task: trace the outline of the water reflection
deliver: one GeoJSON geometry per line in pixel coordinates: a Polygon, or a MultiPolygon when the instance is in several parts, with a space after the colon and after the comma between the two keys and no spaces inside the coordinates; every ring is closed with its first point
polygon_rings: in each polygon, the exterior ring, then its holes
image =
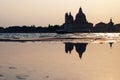
{"type": "MultiPolygon", "coordinates": [[[[79,55],[80,60],[81,59],[83,54],[86,50],[86,48],[88,44],[89,43],[78,43],[66,42],[65,45],[65,52],[71,54],[71,53],[75,46],[76,53],[77,52],[79,55]]],[[[112,48],[112,47],[114,43],[115,42],[109,42],[110,48],[112,48]]]]}
{"type": "Polygon", "coordinates": [[[102,44],[98,43],[73,43],[64,43],[66,44],[55,42],[57,43],[49,42],[28,42],[24,43],[14,42],[0,42],[0,79],[3,80],[27,80],[31,79],[32,80],[90,80],[88,79],[97,80],[119,80],[120,78],[120,59],[119,48],[120,44],[119,43],[115,43],[114,46],[111,40],[110,42],[106,42],[102,44]],[[67,53],[73,55],[73,57],[68,57],[65,55],[67,53]],[[78,54],[81,55],[82,61],[79,60],[78,54]],[[112,48],[110,50],[110,46],[114,48],[112,48]],[[77,53],[74,56],[74,52],[77,53]],[[64,51],[65,48],[66,53],[64,51]],[[86,54],[85,52],[86,50],[86,54]],[[83,58],[82,56],[83,54],[83,58]]]}
{"type": "Polygon", "coordinates": [[[113,44],[113,42],[109,42],[110,48],[112,48],[113,44]]]}
{"type": "Polygon", "coordinates": [[[66,53],[70,53],[71,55],[71,52],[75,46],[76,51],[79,55],[80,59],[81,59],[83,54],[86,50],[87,44],[89,43],[74,43],[69,42],[65,43],[65,51],[66,53]]]}

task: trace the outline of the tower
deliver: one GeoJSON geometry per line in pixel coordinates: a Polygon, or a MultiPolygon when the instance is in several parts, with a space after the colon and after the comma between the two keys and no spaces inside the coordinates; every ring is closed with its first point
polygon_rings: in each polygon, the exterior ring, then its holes
{"type": "Polygon", "coordinates": [[[114,24],[112,20],[112,18],[110,18],[110,22],[108,24],[108,32],[113,32],[115,29],[114,24]]]}
{"type": "Polygon", "coordinates": [[[74,22],[73,15],[72,17],[71,12],[68,13],[70,14],[66,13],[65,16],[65,23],[68,24],[73,24],[74,22]]]}
{"type": "Polygon", "coordinates": [[[65,16],[65,23],[68,23],[68,13],[66,13],[65,16]]]}

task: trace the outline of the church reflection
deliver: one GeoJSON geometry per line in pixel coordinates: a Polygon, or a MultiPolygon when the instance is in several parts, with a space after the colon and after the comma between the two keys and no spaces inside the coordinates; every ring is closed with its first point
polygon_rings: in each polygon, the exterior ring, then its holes
{"type": "Polygon", "coordinates": [[[65,43],[65,51],[66,53],[70,53],[71,55],[71,52],[74,48],[75,46],[76,51],[79,55],[80,59],[81,59],[83,54],[86,50],[87,44],[89,43],[74,43],[69,42],[65,43]]]}
{"type": "Polygon", "coordinates": [[[110,48],[112,48],[113,44],[113,42],[109,42],[110,48]]]}
{"type": "MultiPolygon", "coordinates": [[[[86,48],[88,44],[89,43],[76,43],[66,42],[65,45],[65,52],[71,54],[71,53],[75,46],[75,49],[78,54],[80,59],[81,59],[83,54],[86,50],[86,48]]],[[[110,48],[112,48],[112,47],[114,43],[115,42],[109,42],[110,48]]]]}

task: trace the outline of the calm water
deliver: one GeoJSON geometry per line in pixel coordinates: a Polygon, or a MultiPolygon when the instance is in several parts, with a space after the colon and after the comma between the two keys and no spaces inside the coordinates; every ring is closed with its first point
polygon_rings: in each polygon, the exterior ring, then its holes
{"type": "Polygon", "coordinates": [[[78,37],[87,38],[87,39],[89,43],[86,43],[85,39],[77,39],[75,42],[73,38],[71,41],[69,41],[64,39],[63,41],[53,41],[45,41],[29,42],[29,41],[24,43],[18,42],[0,42],[0,80],[119,80],[120,78],[120,51],[119,34],[63,34],[65,35],[59,34],[48,34],[42,34],[44,35],[36,34],[31,34],[31,35],[27,34],[0,34],[0,38],[3,39],[3,38],[22,39],[18,37],[18,35],[26,35],[30,37],[22,37],[28,40],[29,39],[34,38],[43,38],[43,37],[47,38],[51,38],[55,37],[62,38],[66,38],[66,36],[72,38],[77,36],[78,37]],[[88,38],[93,38],[93,39],[96,37],[101,37],[105,39],[99,39],[93,42],[90,41],[93,40],[88,38]],[[13,36],[13,35],[17,35],[17,38],[13,36]],[[39,37],[34,36],[33,35],[37,35],[39,37]],[[13,37],[7,37],[10,36],[10,35],[13,37]],[[34,37],[31,37],[29,36],[33,36],[34,37]],[[5,37],[4,36],[8,35],[5,37]]]}

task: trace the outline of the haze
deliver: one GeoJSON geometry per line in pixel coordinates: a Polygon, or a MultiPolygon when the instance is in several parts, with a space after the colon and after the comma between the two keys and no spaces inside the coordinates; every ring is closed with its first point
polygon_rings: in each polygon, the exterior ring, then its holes
{"type": "Polygon", "coordinates": [[[88,21],[93,23],[95,24],[99,22],[103,22],[108,23],[110,18],[112,17],[113,21],[116,23],[120,23],[120,14],[119,16],[120,11],[119,9],[120,7],[119,2],[120,4],[120,0],[0,0],[0,26],[6,27],[9,26],[20,25],[18,26],[25,25],[29,25],[44,26],[48,26],[48,24],[55,25],[55,24],[62,25],[64,22],[64,14],[71,11],[72,14],[75,18],[75,16],[78,11],[80,6],[82,7],[85,14],[86,14],[87,18],[88,21]]]}

